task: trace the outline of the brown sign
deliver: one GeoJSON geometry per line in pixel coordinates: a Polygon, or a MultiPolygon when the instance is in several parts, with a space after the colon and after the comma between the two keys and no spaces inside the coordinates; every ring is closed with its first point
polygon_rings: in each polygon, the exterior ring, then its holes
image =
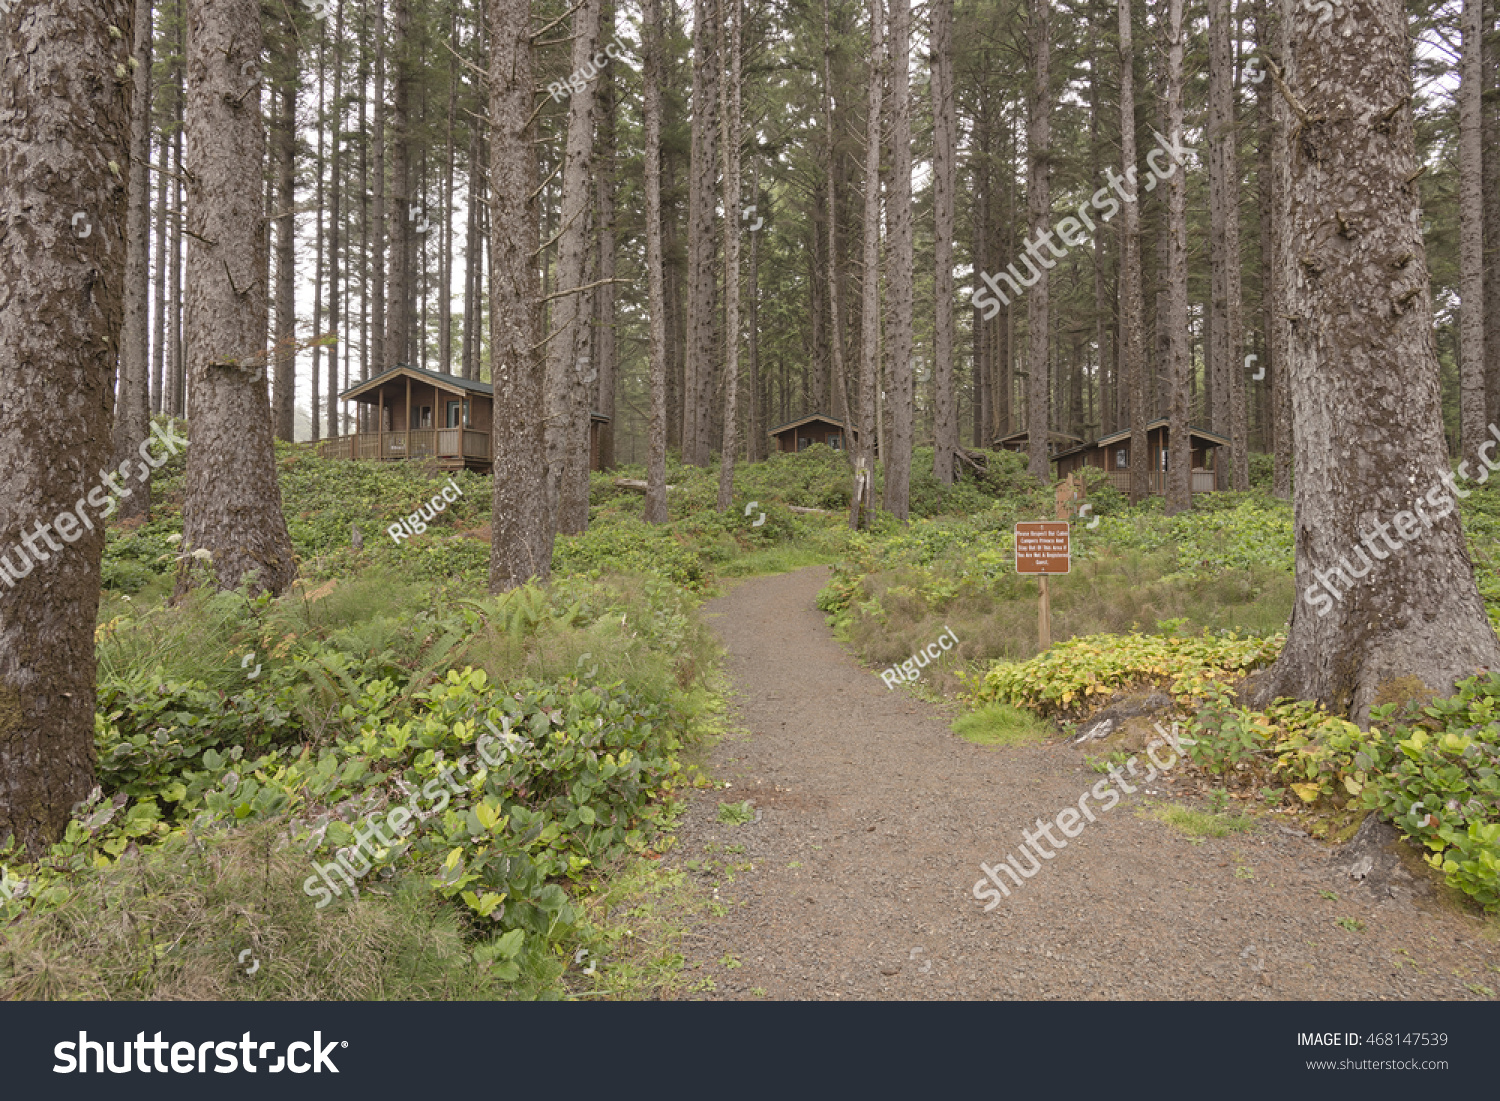
{"type": "Polygon", "coordinates": [[[1070,547],[1070,524],[1065,521],[1016,522],[1014,530],[1014,538],[1016,569],[1019,574],[1068,574],[1071,568],[1070,547]]]}

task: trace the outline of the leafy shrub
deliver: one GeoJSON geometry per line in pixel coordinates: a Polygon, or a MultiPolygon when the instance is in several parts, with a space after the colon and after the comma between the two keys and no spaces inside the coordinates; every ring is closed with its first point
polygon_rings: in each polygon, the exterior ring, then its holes
{"type": "Polygon", "coordinates": [[[1216,681],[1239,676],[1276,658],[1284,641],[1283,637],[1241,639],[1233,634],[1217,638],[1206,634],[1197,638],[1166,637],[1135,634],[1124,636],[1084,636],[1053,645],[1050,649],[1025,662],[1002,662],[992,667],[975,686],[974,698],[981,703],[1002,702],[1048,714],[1084,716],[1118,690],[1153,685],[1167,687],[1173,695],[1186,699],[1207,695],[1216,681]]]}
{"type": "Polygon", "coordinates": [[[1445,873],[1450,884],[1490,909],[1500,909],[1500,716],[1500,673],[1460,681],[1455,695],[1400,712],[1395,704],[1372,708],[1372,726],[1366,731],[1308,701],[1278,701],[1264,711],[1233,707],[1222,692],[1209,700],[1192,725],[1197,744],[1188,750],[1198,764],[1222,773],[1249,763],[1252,774],[1268,765],[1302,804],[1377,811],[1407,837],[1430,850],[1428,862],[1445,873]]]}

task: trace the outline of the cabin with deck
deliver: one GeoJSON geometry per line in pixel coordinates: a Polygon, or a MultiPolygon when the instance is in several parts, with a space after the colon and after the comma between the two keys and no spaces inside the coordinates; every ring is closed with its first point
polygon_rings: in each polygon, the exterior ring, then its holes
{"type": "MultiPolygon", "coordinates": [[[[1083,467],[1090,466],[1105,471],[1113,487],[1128,495],[1130,490],[1131,432],[1127,429],[1052,455],[1060,478],[1066,478],[1083,467]]],[[[1191,493],[1211,492],[1216,489],[1217,449],[1229,447],[1231,441],[1225,437],[1198,427],[1190,427],[1191,455],[1191,493]]],[[[1147,425],[1147,453],[1145,460],[1149,465],[1151,494],[1164,496],[1166,491],[1169,425],[1167,418],[1158,418],[1147,425]]]]}
{"type": "MultiPolygon", "coordinates": [[[[369,430],[320,441],[319,454],[324,458],[380,460],[431,459],[443,470],[467,469],[489,474],[492,464],[492,424],[493,394],[492,385],[399,364],[377,376],[348,389],[339,395],[342,400],[354,402],[369,412],[359,422],[375,426],[369,430]]],[[[600,470],[603,436],[609,429],[609,418],[597,413],[591,413],[589,470],[600,470]]]]}

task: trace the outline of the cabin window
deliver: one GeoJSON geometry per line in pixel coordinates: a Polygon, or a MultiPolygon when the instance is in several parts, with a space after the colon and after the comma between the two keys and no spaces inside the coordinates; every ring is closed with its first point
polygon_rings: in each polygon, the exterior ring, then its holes
{"type": "Polygon", "coordinates": [[[839,433],[831,433],[827,438],[827,444],[831,449],[838,450],[842,450],[842,435],[839,433]]]}
{"type": "Polygon", "coordinates": [[[813,442],[810,437],[797,437],[797,451],[801,451],[811,446],[813,442]]]}
{"type": "Polygon", "coordinates": [[[1116,450],[1116,469],[1128,469],[1128,449],[1121,448],[1116,450]]]}
{"type": "Polygon", "coordinates": [[[457,400],[451,400],[447,402],[445,427],[450,428],[456,428],[461,426],[462,408],[462,402],[457,400]]]}
{"type": "Polygon", "coordinates": [[[412,417],[412,428],[432,428],[432,407],[424,405],[414,407],[412,417]]]}

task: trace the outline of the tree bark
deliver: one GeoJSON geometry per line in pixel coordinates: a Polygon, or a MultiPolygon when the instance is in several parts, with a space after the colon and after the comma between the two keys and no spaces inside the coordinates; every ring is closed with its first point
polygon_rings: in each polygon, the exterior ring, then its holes
{"type": "Polygon", "coordinates": [[[1232,42],[1231,0],[1209,0],[1209,170],[1212,286],[1211,367],[1213,374],[1214,428],[1230,437],[1231,483],[1220,480],[1220,488],[1248,489],[1248,433],[1243,364],[1242,305],[1239,235],[1239,181],[1232,42]]]}
{"type": "Polygon", "coordinates": [[[890,20],[891,170],[887,214],[890,238],[887,264],[888,298],[887,347],[890,383],[887,400],[890,410],[889,450],[881,456],[884,468],[883,507],[899,520],[908,519],[914,423],[913,333],[914,265],[911,180],[910,39],[910,0],[890,0],[890,20]]]}
{"type": "MultiPolygon", "coordinates": [[[[1291,384],[1289,366],[1291,334],[1286,281],[1290,272],[1286,256],[1290,221],[1288,164],[1290,160],[1290,108],[1283,94],[1271,96],[1271,217],[1269,270],[1266,275],[1271,291],[1270,323],[1267,332],[1273,375],[1272,409],[1274,444],[1273,495],[1283,500],[1291,500],[1294,444],[1291,420],[1291,384]]],[[[1267,0],[1276,9],[1269,21],[1270,64],[1284,68],[1291,55],[1290,24],[1281,0],[1267,0]]]]}
{"type": "MultiPolygon", "coordinates": [[[[244,73],[247,62],[258,62],[262,39],[258,0],[218,0],[213,4],[189,5],[185,128],[188,232],[185,337],[192,436],[183,509],[183,550],[210,550],[208,570],[221,590],[248,584],[253,592],[283,593],[296,574],[276,472],[265,380],[267,228],[262,212],[261,180],[266,141],[256,89],[261,77],[244,73]]],[[[178,575],[178,597],[198,582],[190,559],[178,575]]]]}
{"type": "MultiPolygon", "coordinates": [[[[595,391],[595,408],[607,420],[601,425],[600,446],[600,467],[606,471],[615,467],[616,393],[618,381],[618,358],[616,328],[616,219],[616,193],[618,176],[616,118],[619,102],[613,58],[606,61],[601,82],[601,105],[599,118],[600,168],[597,174],[597,278],[600,284],[593,292],[595,309],[595,359],[598,379],[595,391]]],[[[616,33],[615,6],[611,0],[606,4],[603,22],[613,39],[616,33]]]]}
{"type": "MultiPolygon", "coordinates": [[[[547,350],[546,449],[549,478],[549,501],[557,530],[563,534],[580,534],[588,525],[589,419],[594,373],[589,354],[590,293],[577,289],[584,285],[593,192],[594,129],[597,81],[594,76],[568,98],[568,124],[562,176],[561,229],[557,237],[556,288],[547,350]]],[[[573,15],[572,73],[590,72],[599,36],[600,0],[581,0],[573,15]]]]}
{"type": "Polygon", "coordinates": [[[713,71],[718,62],[712,46],[712,0],[694,0],[692,112],[688,228],[688,272],[687,335],[682,398],[683,413],[682,462],[706,467],[710,458],[710,408],[714,371],[715,256],[714,237],[717,85],[713,71]]]}
{"type": "Polygon", "coordinates": [[[458,35],[457,4],[449,12],[448,100],[444,152],[443,206],[438,278],[440,310],[439,319],[439,355],[440,371],[454,375],[452,328],[453,317],[451,288],[453,273],[453,220],[455,179],[457,104],[459,82],[458,65],[458,51],[460,43],[458,35]]]}
{"type": "MultiPolygon", "coordinates": [[[[344,270],[341,253],[342,231],[342,152],[344,105],[342,48],[344,20],[343,1],[339,1],[333,38],[333,107],[329,164],[328,200],[329,204],[328,253],[329,288],[328,329],[335,339],[329,350],[326,417],[329,438],[337,437],[338,433],[339,351],[348,345],[340,329],[341,323],[347,325],[347,317],[342,309],[341,286],[344,270]]],[[[313,438],[318,439],[317,409],[315,401],[313,438]]]]}
{"type": "Polygon", "coordinates": [[[29,857],[40,858],[48,844],[61,839],[75,804],[86,799],[94,783],[95,640],[104,532],[95,512],[77,503],[109,461],[115,346],[122,328],[128,181],[132,175],[132,81],[110,72],[129,61],[134,17],[132,0],[102,0],[76,6],[33,5],[0,19],[0,171],[8,201],[0,217],[0,474],[0,531],[5,542],[0,579],[0,838],[12,837],[29,857]],[[70,539],[54,518],[69,512],[70,539]]]}
{"type": "Polygon", "coordinates": [[[881,121],[884,59],[884,16],[882,0],[869,0],[871,50],[869,67],[864,194],[861,318],[861,345],[858,432],[855,446],[856,490],[851,503],[851,527],[858,529],[869,526],[873,509],[873,481],[876,428],[876,405],[879,375],[880,194],[881,121]]]}
{"type": "Polygon", "coordinates": [[[374,0],[375,23],[374,32],[374,87],[371,107],[373,131],[370,144],[370,175],[364,178],[370,197],[369,233],[373,239],[368,246],[370,329],[364,342],[370,353],[364,378],[383,372],[400,355],[387,349],[386,256],[386,203],[385,158],[386,150],[385,57],[386,43],[385,0],[374,0]]]}
{"type": "Polygon", "coordinates": [[[644,143],[644,184],[649,322],[650,419],[645,522],[660,524],[668,522],[665,467],[666,463],[668,418],[665,307],[661,203],[661,106],[662,65],[661,0],[646,0],[642,10],[644,59],[643,83],[644,143]]]}
{"type": "Polygon", "coordinates": [[[415,297],[413,277],[414,240],[413,211],[411,201],[411,167],[412,143],[409,118],[412,78],[410,14],[407,0],[391,0],[391,42],[393,71],[390,122],[384,136],[390,157],[389,210],[389,268],[386,280],[384,359],[377,364],[382,370],[399,363],[415,364],[412,352],[412,325],[415,297]]]}
{"type": "Polygon", "coordinates": [[[1483,280],[1484,298],[1484,347],[1487,402],[1487,423],[1500,424],[1500,0],[1487,0],[1484,29],[1482,128],[1483,162],[1482,166],[1484,242],[1483,280]]]}
{"type": "Polygon", "coordinates": [[[1129,396],[1131,438],[1129,460],[1130,501],[1137,504],[1149,496],[1154,463],[1146,430],[1148,394],[1145,357],[1145,314],[1143,298],[1139,198],[1142,185],[1135,175],[1137,160],[1133,79],[1133,33],[1131,0],[1118,0],[1122,173],[1132,191],[1122,202],[1120,237],[1120,348],[1123,372],[1129,396]]]}
{"type": "Polygon", "coordinates": [[[957,176],[956,154],[957,132],[954,91],[952,26],[953,0],[934,0],[931,12],[932,107],[934,116],[934,149],[933,153],[935,305],[934,338],[934,475],[944,486],[953,484],[955,453],[959,445],[956,396],[953,379],[953,360],[955,340],[953,254],[957,176]]]}
{"type": "MultiPolygon", "coordinates": [[[[150,431],[148,300],[151,290],[148,266],[150,242],[150,185],[148,166],[151,126],[152,0],[135,0],[134,25],[129,196],[126,229],[126,247],[123,292],[123,326],[120,343],[119,375],[114,422],[113,459],[115,466],[133,456],[150,431]]],[[[121,519],[145,519],[150,513],[150,473],[136,492],[120,501],[121,519]]]]}
{"type": "Polygon", "coordinates": [[[289,15],[285,15],[280,37],[275,93],[278,109],[274,141],[276,212],[276,255],[274,377],[272,392],[273,430],[276,438],[289,442],[294,439],[296,344],[295,315],[295,188],[296,110],[298,75],[297,38],[289,15]]]}
{"type": "MultiPolygon", "coordinates": [[[[1186,169],[1181,165],[1168,179],[1166,306],[1167,367],[1169,386],[1168,462],[1165,510],[1171,516],[1191,508],[1191,479],[1190,394],[1192,369],[1188,305],[1188,271],[1186,195],[1186,169]]],[[[1183,0],[1169,0],[1168,13],[1166,124],[1168,137],[1174,139],[1183,131],[1184,49],[1183,0]]]]}
{"type": "MultiPolygon", "coordinates": [[[[314,215],[315,219],[314,264],[314,301],[312,319],[312,332],[317,335],[323,322],[323,293],[325,258],[325,124],[327,117],[327,66],[328,24],[320,21],[317,69],[317,142],[315,156],[314,215]]],[[[322,344],[313,344],[309,398],[310,439],[315,442],[319,439],[319,414],[322,344]]],[[[330,349],[330,370],[336,361],[337,347],[330,349]]]]}
{"type": "Polygon", "coordinates": [[[1254,693],[1257,699],[1287,696],[1311,699],[1363,723],[1381,691],[1410,696],[1414,683],[1439,692],[1481,668],[1500,668],[1500,645],[1485,615],[1451,494],[1440,479],[1451,478],[1443,432],[1427,263],[1421,230],[1405,7],[1397,0],[1372,0],[1356,9],[1338,7],[1320,24],[1320,10],[1284,9],[1296,55],[1287,55],[1287,86],[1301,120],[1289,156],[1289,237],[1283,260],[1291,322],[1289,373],[1295,438],[1296,588],[1298,593],[1283,654],[1254,693]],[[1404,542],[1390,540],[1393,525],[1404,542]]]}
{"type": "Polygon", "coordinates": [[[838,235],[838,193],[837,150],[832,75],[833,46],[830,29],[829,0],[823,0],[823,107],[824,111],[826,176],[827,292],[830,331],[831,393],[834,417],[844,421],[846,430],[844,444],[845,456],[853,455],[847,428],[851,419],[847,396],[841,274],[839,264],[838,235]]]}
{"type": "MultiPolygon", "coordinates": [[[[157,172],[157,188],[155,234],[154,306],[152,322],[151,409],[153,413],[165,413],[166,370],[167,248],[168,237],[167,232],[169,218],[168,193],[169,177],[167,171],[157,172]]],[[[167,126],[164,121],[157,131],[156,156],[158,165],[165,168],[171,164],[170,145],[167,135],[167,126]]]]}
{"type": "MultiPolygon", "coordinates": [[[[1049,0],[1027,0],[1029,47],[1032,81],[1028,91],[1027,189],[1029,236],[1034,247],[1049,230],[1051,149],[1050,29],[1049,0]]],[[[1050,360],[1050,268],[1056,264],[1038,249],[1030,254],[1038,257],[1036,282],[1027,291],[1028,369],[1027,388],[1028,474],[1047,485],[1051,482],[1049,438],[1050,360]]]]}
{"type": "Polygon", "coordinates": [[[717,504],[720,514],[729,510],[733,497],[733,477],[737,454],[737,409],[739,366],[740,245],[741,223],[740,156],[741,131],[740,86],[742,38],[742,0],[718,0],[718,46],[721,65],[727,55],[728,63],[722,66],[719,96],[720,110],[720,142],[724,217],[725,297],[724,321],[726,354],[725,395],[717,504]],[[733,5],[728,13],[721,5],[725,3],[733,5]]]}
{"type": "Polygon", "coordinates": [[[1482,82],[1483,0],[1462,0],[1462,53],[1460,81],[1457,93],[1459,111],[1458,180],[1460,279],[1459,343],[1461,455],[1478,464],[1477,448],[1488,438],[1487,423],[1484,298],[1484,229],[1482,117],[1482,82]]]}
{"type": "Polygon", "coordinates": [[[534,95],[530,31],[530,0],[489,0],[490,235],[492,263],[490,325],[491,369],[494,390],[492,543],[489,590],[498,593],[550,575],[554,534],[547,507],[542,404],[546,369],[540,353],[541,302],[534,256],[539,238],[534,121],[534,95]]]}
{"type": "Polygon", "coordinates": [[[173,142],[173,168],[171,234],[170,290],[168,312],[168,368],[170,383],[166,388],[169,400],[164,400],[170,416],[180,418],[186,415],[186,367],[183,337],[183,228],[185,223],[183,178],[184,166],[183,144],[186,71],[186,17],[184,0],[175,0],[175,21],[176,54],[172,68],[173,142]]]}
{"type": "MultiPolygon", "coordinates": [[[[759,310],[760,288],[759,277],[760,233],[752,232],[750,236],[748,268],[749,293],[746,312],[748,375],[748,397],[746,413],[747,437],[745,450],[747,462],[759,462],[765,459],[766,433],[762,420],[763,408],[761,393],[762,382],[759,343],[759,310]]],[[[751,192],[758,205],[761,201],[759,163],[757,158],[752,171],[751,192]]],[[[823,407],[816,397],[816,385],[809,397],[809,405],[817,410],[823,407]]],[[[810,273],[809,285],[817,285],[817,273],[815,269],[810,273]]],[[[817,340],[812,341],[811,358],[816,359],[817,340]]],[[[819,374],[815,366],[814,379],[819,374]]]]}

